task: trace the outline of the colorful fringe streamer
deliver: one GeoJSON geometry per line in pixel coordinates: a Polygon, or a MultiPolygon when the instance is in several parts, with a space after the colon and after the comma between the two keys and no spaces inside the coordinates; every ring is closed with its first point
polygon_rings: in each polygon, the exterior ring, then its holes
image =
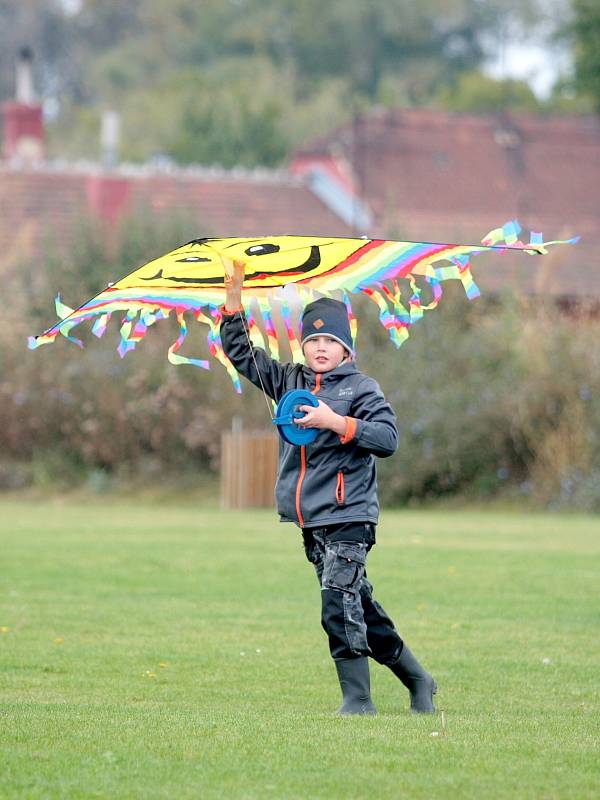
{"type": "Polygon", "coordinates": [[[178,351],[183,343],[187,335],[187,326],[185,321],[183,312],[177,312],[177,318],[180,328],[180,332],[176,341],[169,347],[168,354],[168,360],[175,365],[180,365],[184,364],[196,366],[205,369],[211,368],[207,360],[192,359],[179,355],[178,351]]]}

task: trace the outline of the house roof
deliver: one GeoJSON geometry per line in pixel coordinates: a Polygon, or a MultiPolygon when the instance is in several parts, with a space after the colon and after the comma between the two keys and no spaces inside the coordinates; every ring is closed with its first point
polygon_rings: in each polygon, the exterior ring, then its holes
{"type": "Polygon", "coordinates": [[[301,174],[312,161],[322,166],[327,160],[339,166],[347,188],[349,168],[352,175],[350,182],[360,198],[367,203],[374,217],[373,229],[361,232],[373,236],[422,240],[478,242],[485,233],[511,219],[518,219],[526,230],[542,231],[548,239],[565,239],[580,234],[583,240],[575,247],[555,248],[546,258],[503,258],[494,269],[479,268],[477,276],[483,288],[499,289],[507,281],[533,293],[543,291],[565,296],[600,295],[600,119],[592,118],[459,114],[418,108],[414,110],[378,110],[356,119],[354,123],[316,140],[298,152],[291,167],[301,174]]]}
{"type": "Polygon", "coordinates": [[[526,230],[542,231],[549,239],[566,239],[579,234],[583,240],[575,247],[556,247],[544,258],[520,256],[487,257],[475,270],[475,278],[484,291],[497,291],[507,284],[524,292],[547,293],[564,298],[600,297],[600,121],[596,118],[537,117],[530,115],[469,115],[421,109],[374,111],[297,151],[288,171],[124,166],[106,173],[94,164],[47,162],[32,166],[0,161],[0,268],[41,254],[50,239],[66,249],[80,220],[90,212],[112,221],[137,206],[149,208],[159,215],[181,210],[183,219],[192,218],[190,238],[206,235],[217,236],[270,234],[367,235],[374,237],[455,242],[479,242],[485,233],[516,217],[526,230]]]}
{"type": "Polygon", "coordinates": [[[136,207],[148,208],[158,215],[179,211],[196,222],[189,237],[271,234],[351,235],[351,229],[312,192],[304,182],[285,173],[194,168],[163,171],[146,168],[125,168],[104,174],[94,165],[45,164],[27,168],[0,162],[0,268],[41,254],[49,239],[62,248],[69,247],[76,227],[90,211],[114,221],[114,210],[123,213],[136,207]]]}

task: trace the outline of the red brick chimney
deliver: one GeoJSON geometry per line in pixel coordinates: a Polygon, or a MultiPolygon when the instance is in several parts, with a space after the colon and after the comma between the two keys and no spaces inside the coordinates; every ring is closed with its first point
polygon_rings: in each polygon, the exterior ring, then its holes
{"type": "Polygon", "coordinates": [[[4,132],[2,154],[5,159],[17,159],[30,162],[43,160],[46,154],[45,135],[41,105],[35,101],[32,67],[33,59],[33,53],[28,47],[23,47],[19,53],[16,66],[16,89],[15,100],[5,102],[2,106],[2,113],[4,132]]]}

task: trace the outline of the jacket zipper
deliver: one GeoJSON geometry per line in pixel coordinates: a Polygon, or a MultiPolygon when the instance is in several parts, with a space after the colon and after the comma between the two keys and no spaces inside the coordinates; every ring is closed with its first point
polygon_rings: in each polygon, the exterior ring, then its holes
{"type": "MultiPolygon", "coordinates": [[[[304,519],[301,510],[301,491],[306,469],[306,445],[301,445],[300,452],[301,466],[296,488],[296,510],[299,524],[302,529],[304,526],[304,519]]],[[[314,389],[310,392],[315,395],[321,388],[321,373],[316,373],[316,384],[314,389]]]]}

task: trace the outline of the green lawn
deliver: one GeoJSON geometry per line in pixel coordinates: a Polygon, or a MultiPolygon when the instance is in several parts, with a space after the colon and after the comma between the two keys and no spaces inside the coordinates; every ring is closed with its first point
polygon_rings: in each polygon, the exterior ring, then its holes
{"type": "Polygon", "coordinates": [[[599,650],[600,522],[598,518],[447,511],[385,512],[368,570],[379,599],[395,620],[412,650],[434,674],[440,687],[437,702],[444,715],[417,718],[409,713],[407,693],[387,669],[372,665],[373,696],[380,714],[374,718],[336,718],[339,690],[320,625],[319,590],[294,528],[277,524],[273,512],[230,513],[201,508],[106,499],[91,504],[0,501],[0,798],[341,798],[596,798],[600,797],[599,650]]]}

